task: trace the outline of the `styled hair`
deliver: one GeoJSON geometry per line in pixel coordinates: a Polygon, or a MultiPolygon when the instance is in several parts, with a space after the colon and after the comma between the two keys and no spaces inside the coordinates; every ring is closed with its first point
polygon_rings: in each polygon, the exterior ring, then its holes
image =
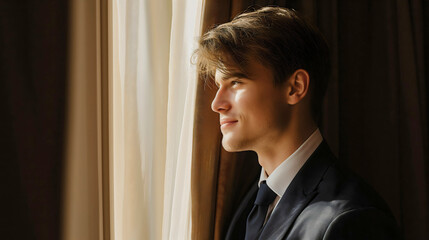
{"type": "Polygon", "coordinates": [[[206,79],[213,78],[217,69],[226,74],[230,73],[231,68],[236,68],[245,75],[248,75],[249,62],[255,60],[262,64],[273,72],[274,84],[281,85],[298,69],[303,69],[307,71],[310,77],[311,109],[313,117],[317,121],[320,114],[323,97],[326,90],[330,71],[330,65],[329,50],[325,40],[319,31],[301,18],[295,10],[277,7],[265,7],[255,11],[243,13],[237,16],[230,22],[216,26],[207,32],[200,38],[199,47],[195,52],[197,68],[200,76],[206,79]]]}

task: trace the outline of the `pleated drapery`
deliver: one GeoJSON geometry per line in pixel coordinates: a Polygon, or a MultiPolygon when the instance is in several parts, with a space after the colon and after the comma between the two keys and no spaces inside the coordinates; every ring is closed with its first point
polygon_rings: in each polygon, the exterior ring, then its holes
{"type": "Polygon", "coordinates": [[[113,93],[112,97],[113,111],[113,167],[113,214],[112,225],[115,239],[190,239],[191,219],[191,182],[192,144],[196,78],[196,71],[190,60],[197,43],[196,39],[201,30],[200,24],[202,1],[197,0],[161,1],[133,0],[122,1],[116,0],[113,4],[113,93]]]}

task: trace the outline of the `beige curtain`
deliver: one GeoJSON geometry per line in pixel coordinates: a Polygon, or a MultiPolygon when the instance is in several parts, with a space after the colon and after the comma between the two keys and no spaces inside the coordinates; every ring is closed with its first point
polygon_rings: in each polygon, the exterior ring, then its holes
{"type": "Polygon", "coordinates": [[[195,97],[196,72],[190,61],[192,53],[196,46],[196,36],[199,35],[202,1],[198,0],[157,1],[139,0],[114,0],[113,5],[113,90],[112,98],[113,110],[112,136],[113,140],[112,188],[113,196],[113,230],[115,239],[189,239],[191,226],[190,176],[192,153],[193,122],[195,97]]]}
{"type": "Polygon", "coordinates": [[[191,64],[191,57],[197,46],[197,39],[201,32],[201,23],[203,4],[203,0],[175,0],[173,4],[170,52],[169,73],[168,115],[167,130],[167,150],[165,184],[163,239],[190,239],[192,226],[191,217],[191,174],[194,122],[196,85],[197,83],[195,66],[191,64]]]}
{"type": "Polygon", "coordinates": [[[190,191],[193,129],[196,79],[195,67],[191,63],[190,58],[196,46],[200,28],[202,0],[161,0],[157,1],[141,0],[95,0],[89,1],[77,0],[71,2],[70,25],[70,98],[64,204],[63,239],[189,239],[191,227],[191,195],[190,191]]]}
{"type": "Polygon", "coordinates": [[[113,161],[112,165],[113,199],[112,227],[114,239],[161,239],[162,229],[164,172],[165,167],[168,79],[169,46],[170,42],[171,2],[164,0],[156,1],[134,0],[114,0],[112,5],[113,17],[113,56],[113,78],[112,105],[113,109],[112,138],[113,161]]]}
{"type": "Polygon", "coordinates": [[[109,158],[108,146],[109,140],[108,126],[109,122],[107,94],[108,96],[108,61],[107,57],[109,36],[107,32],[107,26],[110,19],[108,15],[109,1],[93,0],[89,1],[81,0],[70,1],[69,22],[70,26],[69,39],[69,64],[68,107],[66,133],[66,150],[64,172],[62,238],[67,239],[109,239],[109,170],[108,166],[109,158]]]}

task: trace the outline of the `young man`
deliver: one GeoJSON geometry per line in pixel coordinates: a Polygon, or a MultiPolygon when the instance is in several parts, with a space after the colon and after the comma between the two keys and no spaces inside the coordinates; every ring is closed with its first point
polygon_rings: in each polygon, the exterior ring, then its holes
{"type": "Polygon", "coordinates": [[[248,193],[232,220],[226,238],[232,239],[396,239],[398,235],[395,221],[386,204],[371,188],[339,164],[324,140],[317,126],[318,119],[330,69],[328,48],[321,34],[297,15],[296,11],[275,7],[266,7],[259,10],[239,15],[232,21],[213,28],[202,36],[197,54],[197,62],[200,73],[208,77],[213,77],[218,88],[216,96],[212,103],[212,110],[219,114],[223,148],[231,152],[251,150],[256,152],[262,169],[258,186],[248,193]]]}

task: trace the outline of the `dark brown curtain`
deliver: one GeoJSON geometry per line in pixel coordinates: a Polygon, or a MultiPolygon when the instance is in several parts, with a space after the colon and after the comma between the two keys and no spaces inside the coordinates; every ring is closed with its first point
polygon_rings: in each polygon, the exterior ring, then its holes
{"type": "Polygon", "coordinates": [[[66,71],[67,8],[67,1],[45,0],[41,1],[0,1],[0,111],[1,181],[2,185],[1,206],[0,239],[60,239],[61,218],[60,214],[61,194],[61,173],[63,161],[65,115],[66,71]]]}
{"type": "Polygon", "coordinates": [[[427,1],[407,1],[403,0],[391,1],[335,1],[313,2],[308,12],[313,13],[312,18],[327,38],[331,46],[333,65],[332,83],[328,92],[324,112],[324,118],[321,125],[326,137],[336,151],[338,156],[372,185],[387,201],[403,231],[405,239],[428,239],[429,220],[428,215],[428,155],[427,82],[425,76],[428,65],[428,54],[424,52],[424,46],[428,47],[428,21],[424,21],[423,17],[429,15],[427,1]]]}
{"type": "MultiPolygon", "coordinates": [[[[428,144],[428,109],[427,105],[429,64],[429,2],[422,0],[341,1],[337,0],[265,1],[231,0],[214,1],[206,0],[204,23],[204,30],[227,21],[250,6],[260,6],[275,5],[296,9],[321,30],[331,47],[332,63],[332,72],[331,81],[325,100],[323,117],[320,123],[321,130],[335,154],[368,182],[383,196],[390,206],[402,230],[405,239],[429,239],[428,180],[429,169],[428,144]]],[[[193,214],[193,239],[223,239],[233,212],[249,186],[260,175],[255,155],[251,153],[230,154],[221,150],[218,116],[210,111],[210,104],[215,92],[200,81],[197,94],[197,100],[192,188],[193,214]]]]}

